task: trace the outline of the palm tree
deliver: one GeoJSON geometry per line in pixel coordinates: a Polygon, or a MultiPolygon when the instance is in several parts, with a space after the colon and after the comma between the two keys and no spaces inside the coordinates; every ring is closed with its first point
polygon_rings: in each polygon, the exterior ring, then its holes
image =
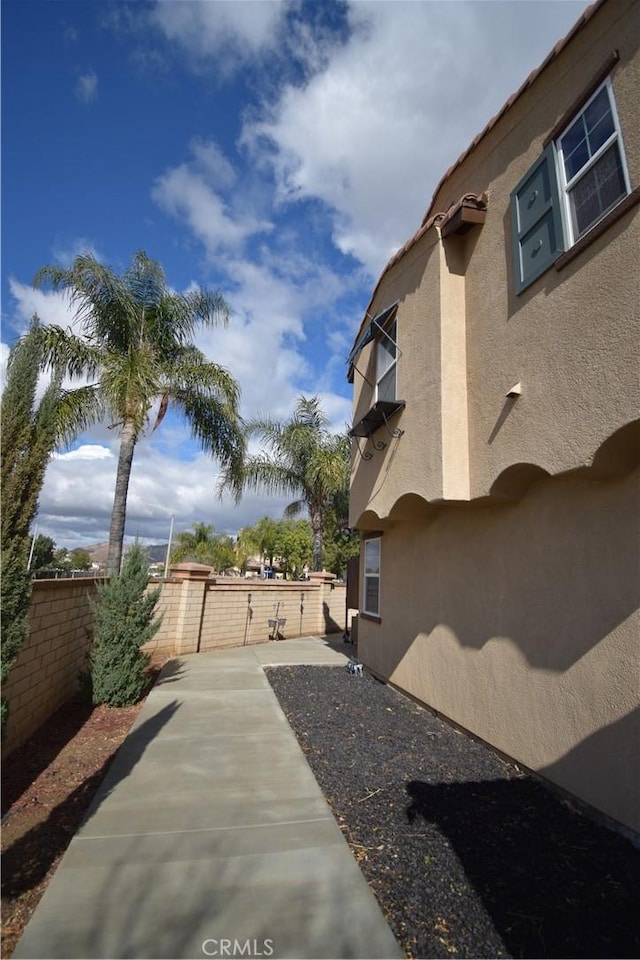
{"type": "Polygon", "coordinates": [[[291,419],[283,423],[270,419],[264,419],[248,424],[247,435],[260,434],[266,447],[265,452],[245,459],[241,474],[223,473],[220,490],[231,489],[238,495],[244,489],[296,496],[295,500],[286,507],[285,517],[296,517],[306,508],[308,512],[313,535],[313,571],[322,570],[324,540],[330,516],[338,499],[348,491],[349,477],[349,455],[344,436],[331,434],[328,429],[328,419],[322,411],[318,397],[307,398],[300,396],[291,419]]]}
{"type": "Polygon", "coordinates": [[[193,525],[192,530],[179,533],[176,538],[176,546],[171,553],[171,563],[177,563],[187,560],[192,560],[212,566],[218,572],[226,570],[234,566],[235,558],[234,541],[229,535],[214,532],[214,526],[198,522],[193,525]]]}
{"type": "Polygon", "coordinates": [[[88,254],[78,256],[68,270],[46,265],[36,275],[34,286],[50,285],[54,289],[68,292],[80,335],[51,324],[41,329],[44,365],[61,370],[72,379],[88,378],[89,384],[64,392],[61,405],[61,428],[68,441],[107,416],[120,434],[120,446],[109,538],[108,567],[119,572],[123,545],[128,487],[136,443],[148,427],[151,408],[159,398],[160,405],[153,430],[160,425],[170,402],[181,412],[202,448],[218,458],[226,473],[232,477],[241,469],[244,439],[238,410],[239,390],[237,383],[225,368],[208,360],[190,341],[197,327],[228,323],[229,309],[221,294],[202,290],[181,294],[169,291],[162,266],[141,251],[136,253],[129,268],[120,276],[88,254]]]}

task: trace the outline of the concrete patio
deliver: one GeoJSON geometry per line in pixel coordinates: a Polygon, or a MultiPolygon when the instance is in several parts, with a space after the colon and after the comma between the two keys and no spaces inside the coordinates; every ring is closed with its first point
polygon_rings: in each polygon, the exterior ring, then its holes
{"type": "Polygon", "coordinates": [[[263,666],[290,664],[344,665],[353,648],[332,639],[313,637],[198,654],[169,661],[155,685],[15,951],[15,958],[115,958],[290,957],[305,958],[398,957],[403,956],[331,813],[264,674],[263,666]]]}

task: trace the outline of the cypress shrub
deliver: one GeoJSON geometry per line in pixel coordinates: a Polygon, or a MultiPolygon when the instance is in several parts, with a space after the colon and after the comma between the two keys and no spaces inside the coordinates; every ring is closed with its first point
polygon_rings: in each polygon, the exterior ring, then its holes
{"type": "Polygon", "coordinates": [[[161,619],[154,619],[154,613],[161,591],[160,587],[145,594],[149,579],[147,554],[139,544],[135,544],[126,555],[120,575],[111,577],[110,581],[98,588],[98,601],[93,604],[95,621],[94,641],[89,657],[93,705],[103,704],[118,707],[130,706],[139,701],[147,685],[146,670],[150,657],[140,649],[153,637],[160,627],[161,619]]]}
{"type": "MultiPolygon", "coordinates": [[[[38,317],[34,315],[29,332],[11,349],[0,409],[0,477],[2,492],[2,510],[0,516],[1,551],[0,556],[0,631],[2,638],[0,649],[0,678],[3,688],[27,636],[29,608],[32,590],[32,580],[27,568],[30,544],[30,527],[38,510],[38,501],[49,459],[58,435],[58,413],[61,393],[59,376],[55,375],[40,403],[36,403],[36,388],[43,355],[38,317]]],[[[8,701],[2,696],[0,706],[2,738],[6,732],[9,709],[8,701]]]]}

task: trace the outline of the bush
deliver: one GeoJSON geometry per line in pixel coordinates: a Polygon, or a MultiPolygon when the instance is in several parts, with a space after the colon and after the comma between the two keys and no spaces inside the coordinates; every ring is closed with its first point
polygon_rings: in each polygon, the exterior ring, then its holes
{"type": "Polygon", "coordinates": [[[129,706],[139,701],[143,694],[147,683],[146,670],[150,658],[140,648],[155,636],[162,619],[154,619],[154,612],[162,588],[145,593],[149,578],[147,555],[139,544],[135,544],[126,555],[121,574],[112,577],[108,583],[98,588],[98,602],[93,604],[95,619],[94,643],[89,657],[93,703],[120,707],[129,706]]]}

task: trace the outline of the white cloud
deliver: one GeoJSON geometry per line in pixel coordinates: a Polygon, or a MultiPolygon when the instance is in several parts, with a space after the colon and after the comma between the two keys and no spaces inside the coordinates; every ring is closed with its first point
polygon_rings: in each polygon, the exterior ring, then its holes
{"type": "Polygon", "coordinates": [[[178,3],[166,0],[156,4],[151,13],[151,20],[169,40],[179,44],[197,61],[215,58],[217,69],[224,73],[229,73],[251,59],[269,52],[276,46],[280,29],[290,3],[274,0],[219,0],[215,2],[194,2],[188,0],[178,3]]]}
{"type": "Polygon", "coordinates": [[[184,221],[203,244],[209,256],[213,258],[222,250],[235,251],[241,248],[246,239],[257,233],[270,230],[272,225],[247,213],[234,213],[220,191],[232,186],[235,180],[235,173],[231,164],[213,141],[195,140],[191,144],[192,160],[169,169],[156,180],[152,190],[152,198],[165,213],[176,219],[184,221]]]}
{"type": "Polygon", "coordinates": [[[12,318],[12,326],[21,334],[27,331],[33,315],[37,314],[43,324],[55,324],[66,328],[72,323],[73,315],[69,305],[68,297],[65,293],[36,289],[30,285],[22,283],[11,276],[9,282],[10,291],[15,301],[15,307],[12,318]]]}
{"type": "Polygon", "coordinates": [[[98,444],[83,444],[75,449],[64,453],[54,453],[52,458],[60,460],[69,461],[89,460],[93,461],[97,460],[112,459],[114,455],[109,448],[98,444]]]}
{"type": "Polygon", "coordinates": [[[347,43],[335,48],[325,67],[302,86],[287,85],[260,118],[246,122],[242,140],[260,157],[269,146],[281,199],[290,202],[307,198],[321,198],[333,212],[333,241],[344,254],[352,254],[376,276],[392,252],[417,228],[442,174],[579,15],[584,3],[395,2],[388,3],[361,1],[349,5],[351,36],[347,43]]]}
{"type": "Polygon", "coordinates": [[[100,262],[104,262],[104,256],[93,242],[84,237],[78,237],[69,242],[56,242],[52,248],[52,252],[55,259],[63,268],[69,268],[76,257],[80,255],[91,255],[100,262]]]}
{"type": "Polygon", "coordinates": [[[88,103],[95,99],[97,95],[98,82],[98,78],[95,71],[92,70],[79,76],[75,88],[75,94],[77,99],[81,102],[88,103]]]}
{"type": "MultiPolygon", "coordinates": [[[[185,463],[163,453],[148,438],[137,445],[130,484],[127,510],[126,539],[136,537],[155,542],[167,542],[171,517],[175,516],[175,532],[188,529],[196,522],[212,523],[217,531],[234,533],[243,526],[252,524],[265,514],[280,518],[288,499],[246,495],[238,507],[228,497],[221,501],[216,492],[217,469],[214,460],[201,453],[185,463]]],[[[70,547],[107,540],[115,485],[117,442],[115,438],[111,456],[103,458],[77,458],[66,456],[53,459],[48,467],[41,496],[37,523],[40,532],[53,537],[59,545],[70,547]]]]}

